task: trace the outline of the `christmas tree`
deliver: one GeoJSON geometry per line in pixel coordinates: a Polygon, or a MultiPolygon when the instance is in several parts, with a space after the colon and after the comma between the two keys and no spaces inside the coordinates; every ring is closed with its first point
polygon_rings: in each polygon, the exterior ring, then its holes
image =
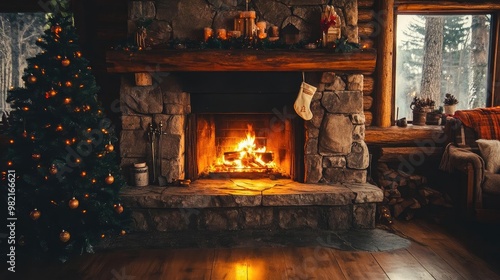
{"type": "Polygon", "coordinates": [[[119,202],[119,190],[125,183],[122,177],[113,145],[117,140],[110,122],[105,116],[97,98],[98,88],[88,62],[82,55],[71,16],[58,11],[48,19],[49,27],[36,43],[43,51],[28,61],[28,66],[23,76],[25,86],[9,92],[8,101],[15,110],[11,113],[11,126],[7,132],[10,144],[5,165],[4,180],[15,178],[15,208],[10,209],[9,217],[16,217],[16,249],[24,256],[54,256],[63,260],[74,253],[92,252],[92,247],[101,239],[125,233],[124,226],[126,220],[123,207],[119,202]]]}

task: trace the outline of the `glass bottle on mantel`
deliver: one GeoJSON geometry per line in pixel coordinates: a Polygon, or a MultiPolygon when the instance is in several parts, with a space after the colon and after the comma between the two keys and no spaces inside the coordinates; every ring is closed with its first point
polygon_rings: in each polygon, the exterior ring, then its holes
{"type": "Polygon", "coordinates": [[[335,11],[334,7],[330,5],[327,5],[324,10],[321,17],[321,26],[323,33],[323,37],[322,39],[323,43],[323,47],[328,47],[332,46],[336,40],[341,38],[341,21],[339,17],[335,11]]]}

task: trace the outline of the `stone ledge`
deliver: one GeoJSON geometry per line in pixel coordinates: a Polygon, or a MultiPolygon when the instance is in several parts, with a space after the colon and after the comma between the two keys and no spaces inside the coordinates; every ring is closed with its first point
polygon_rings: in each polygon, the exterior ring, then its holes
{"type": "Polygon", "coordinates": [[[161,187],[157,186],[137,187],[129,187],[124,189],[121,194],[124,205],[130,208],[202,208],[235,207],[282,206],[335,206],[355,204],[382,202],[383,192],[375,186],[368,184],[337,184],[333,185],[317,184],[303,184],[288,180],[276,180],[264,179],[254,180],[234,179],[232,180],[197,180],[188,187],[161,187]]]}

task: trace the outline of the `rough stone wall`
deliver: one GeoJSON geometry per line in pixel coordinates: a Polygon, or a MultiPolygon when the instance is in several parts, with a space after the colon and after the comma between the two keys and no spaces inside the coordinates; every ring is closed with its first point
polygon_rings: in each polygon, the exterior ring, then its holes
{"type": "MultiPolygon", "coordinates": [[[[197,40],[203,40],[203,27],[210,27],[214,29],[222,28],[233,31],[234,23],[232,19],[245,9],[245,0],[157,0],[155,1],[131,1],[129,7],[129,31],[132,35],[137,29],[138,22],[145,20],[153,20],[148,29],[148,36],[152,45],[161,45],[173,38],[197,40]]],[[[257,21],[267,21],[267,26],[274,25],[281,29],[291,22],[300,30],[300,39],[313,42],[321,38],[320,20],[323,7],[330,1],[324,0],[251,0],[248,9],[256,11],[257,21]]],[[[358,43],[358,7],[357,0],[335,0],[334,5],[342,24],[342,32],[350,42],[358,43]]]]}
{"type": "MultiPolygon", "coordinates": [[[[191,112],[190,101],[190,95],[182,90],[174,76],[169,76],[162,78],[160,83],[145,87],[134,86],[132,78],[122,77],[120,99],[122,106],[122,131],[120,137],[121,166],[127,171],[133,163],[142,162],[150,162],[151,151],[148,136],[148,128],[150,124],[159,125],[160,120],[163,124],[163,130],[165,134],[161,136],[162,148],[161,156],[162,168],[160,175],[165,176],[168,182],[179,179],[184,179],[185,173],[184,169],[185,137],[185,131],[186,115],[191,112]]],[[[149,166],[151,175],[151,166],[149,166]]]]}
{"type": "Polygon", "coordinates": [[[369,161],[369,155],[367,146],[364,141],[365,133],[365,118],[363,112],[363,75],[337,75],[331,72],[325,72],[322,76],[320,83],[311,103],[311,109],[315,117],[306,123],[305,168],[306,172],[305,177],[306,183],[316,183],[320,182],[331,183],[337,182],[354,183],[365,183],[369,161]]]}

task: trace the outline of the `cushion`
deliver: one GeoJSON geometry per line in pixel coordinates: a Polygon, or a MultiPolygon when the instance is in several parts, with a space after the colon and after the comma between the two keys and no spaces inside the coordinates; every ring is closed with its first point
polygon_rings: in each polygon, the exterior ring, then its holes
{"type": "Polygon", "coordinates": [[[481,155],[486,164],[486,170],[492,173],[499,173],[500,169],[500,140],[495,140],[479,139],[477,141],[481,155]]]}
{"type": "Polygon", "coordinates": [[[494,174],[489,172],[485,172],[485,180],[482,186],[483,190],[484,193],[500,195],[500,174],[494,174]]]}

